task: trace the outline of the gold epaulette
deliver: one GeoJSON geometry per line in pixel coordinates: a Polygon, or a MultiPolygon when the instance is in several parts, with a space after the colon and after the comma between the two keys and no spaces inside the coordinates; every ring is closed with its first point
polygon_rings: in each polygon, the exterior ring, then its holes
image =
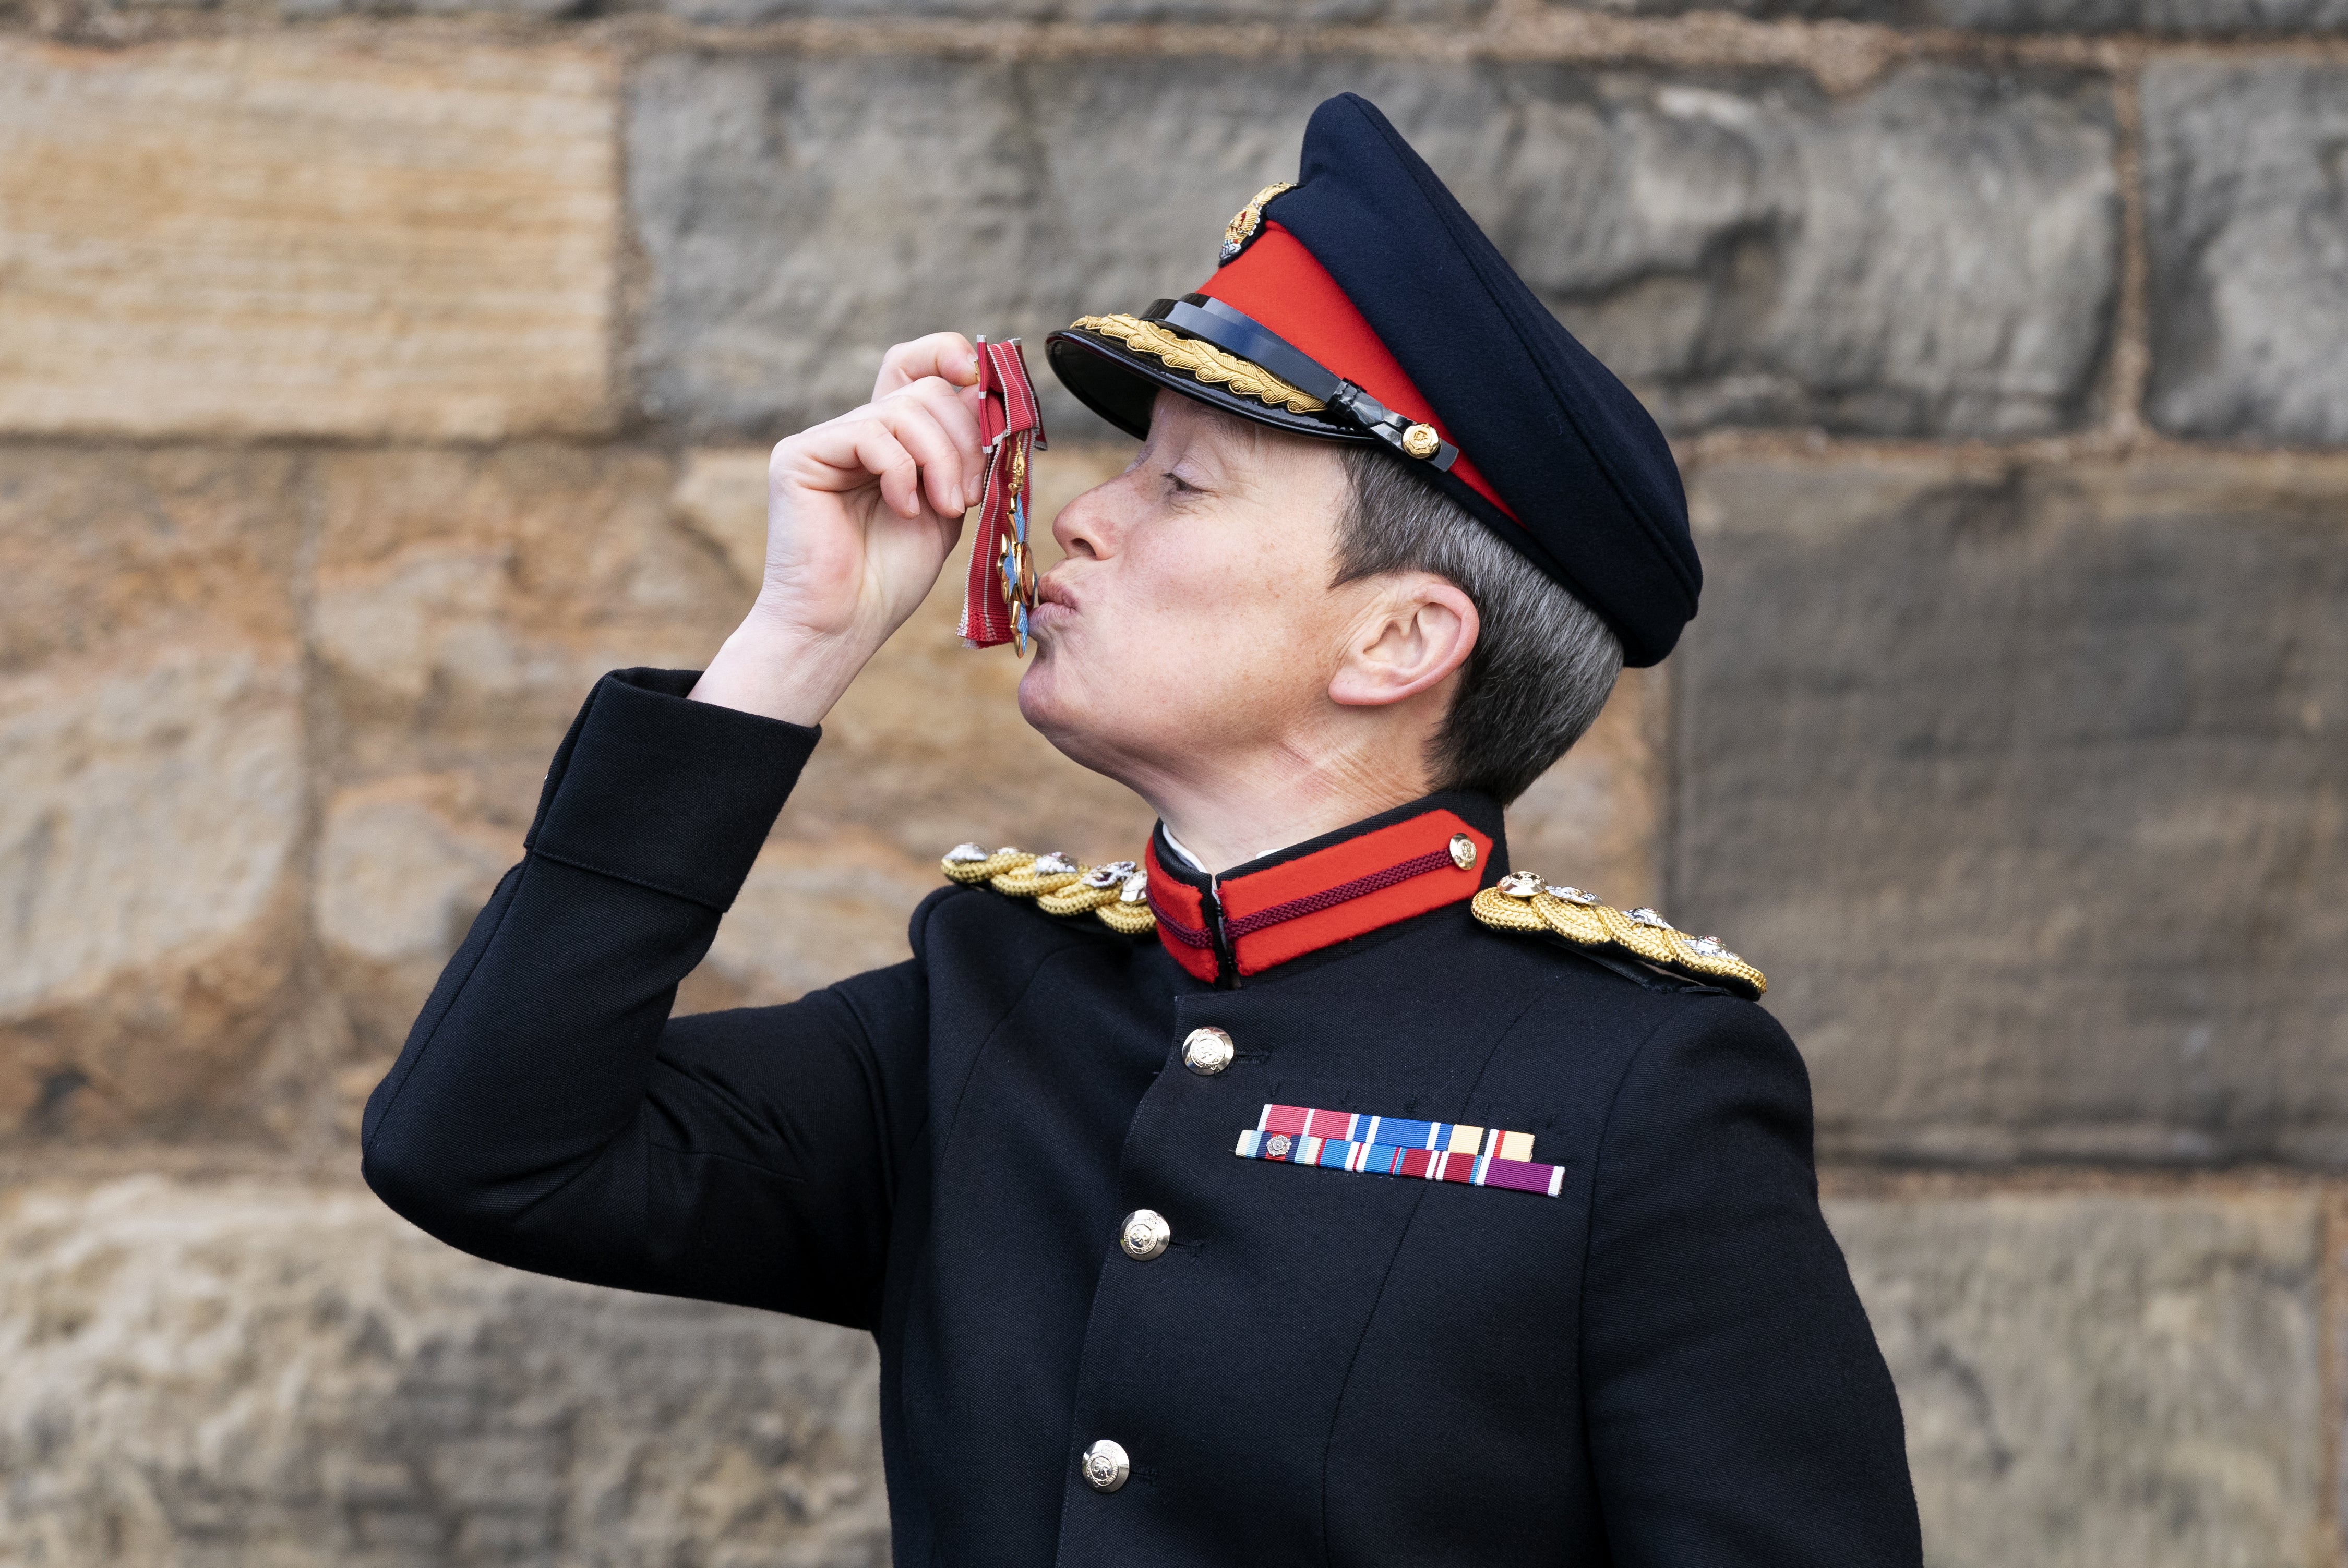
{"type": "Polygon", "coordinates": [[[1476,917],[1489,927],[1521,932],[1552,932],[1577,945],[1620,953],[1677,974],[1720,986],[1756,999],[1766,991],[1764,974],[1711,937],[1692,937],[1676,929],[1650,907],[1619,911],[1577,887],[1550,884],[1533,873],[1514,873],[1477,895],[1470,907],[1476,917]]]}
{"type": "Polygon", "coordinates": [[[1079,865],[1056,852],[1036,855],[1007,847],[990,853],[973,842],[951,849],[940,865],[949,879],[964,884],[984,883],[1011,897],[1034,899],[1048,915],[1074,917],[1090,913],[1109,928],[1128,937],[1154,933],[1157,922],[1148,901],[1148,874],[1134,861],[1118,861],[1098,866],[1079,865]]]}

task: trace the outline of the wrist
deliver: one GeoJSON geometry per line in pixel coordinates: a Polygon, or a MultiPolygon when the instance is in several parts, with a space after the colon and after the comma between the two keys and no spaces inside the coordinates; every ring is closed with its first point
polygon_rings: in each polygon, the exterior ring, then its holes
{"type": "Polygon", "coordinates": [[[784,623],[755,609],[726,640],[687,696],[691,699],[809,727],[819,725],[876,649],[861,640],[840,634],[819,634],[784,623]]]}

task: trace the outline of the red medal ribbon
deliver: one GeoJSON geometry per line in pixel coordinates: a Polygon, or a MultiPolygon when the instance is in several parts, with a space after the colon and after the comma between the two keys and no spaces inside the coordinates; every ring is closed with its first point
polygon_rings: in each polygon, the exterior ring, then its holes
{"type": "Polygon", "coordinates": [[[1035,395],[1017,338],[993,343],[978,340],[981,392],[980,422],[989,460],[966,579],[960,635],[970,647],[986,648],[1015,641],[1024,653],[1028,616],[1035,603],[1035,574],[1027,539],[1032,450],[1046,446],[1035,395]]]}

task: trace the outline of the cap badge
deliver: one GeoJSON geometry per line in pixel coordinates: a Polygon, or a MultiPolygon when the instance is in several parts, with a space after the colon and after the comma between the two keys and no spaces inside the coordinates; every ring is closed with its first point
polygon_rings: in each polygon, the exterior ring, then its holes
{"type": "Polygon", "coordinates": [[[1227,226],[1220,253],[1220,263],[1228,264],[1238,257],[1258,232],[1261,226],[1262,207],[1279,194],[1295,188],[1293,182],[1280,181],[1265,186],[1231,219],[1227,226]]]}

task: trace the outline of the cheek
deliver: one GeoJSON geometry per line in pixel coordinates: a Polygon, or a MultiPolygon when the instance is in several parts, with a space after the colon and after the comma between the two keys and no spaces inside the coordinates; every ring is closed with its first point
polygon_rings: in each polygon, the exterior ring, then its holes
{"type": "Polygon", "coordinates": [[[1331,598],[1320,561],[1260,527],[1220,538],[1138,542],[1128,560],[1130,600],[1120,594],[1120,609],[1129,611],[1107,630],[1123,646],[1119,660],[1135,676],[1152,675],[1189,694],[1190,705],[1225,704],[1239,701],[1274,702],[1325,687],[1331,598]]]}

